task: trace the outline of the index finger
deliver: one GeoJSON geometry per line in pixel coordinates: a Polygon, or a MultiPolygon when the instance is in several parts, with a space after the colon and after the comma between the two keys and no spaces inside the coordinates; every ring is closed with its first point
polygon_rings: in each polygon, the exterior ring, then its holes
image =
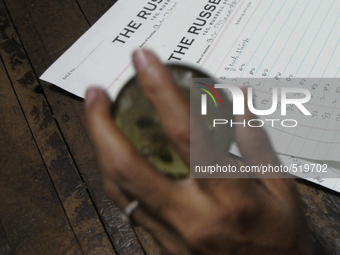
{"type": "Polygon", "coordinates": [[[149,51],[143,50],[137,50],[133,56],[133,60],[139,83],[142,88],[145,95],[155,110],[161,121],[164,131],[175,148],[186,164],[189,165],[190,153],[190,106],[188,101],[183,96],[166,67],[160,62],[154,54],[149,51]]]}

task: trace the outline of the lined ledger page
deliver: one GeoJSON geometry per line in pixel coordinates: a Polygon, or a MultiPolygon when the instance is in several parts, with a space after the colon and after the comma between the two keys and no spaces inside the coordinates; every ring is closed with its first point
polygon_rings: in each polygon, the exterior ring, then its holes
{"type": "MultiPolygon", "coordinates": [[[[334,1],[321,1],[299,0],[295,1],[281,0],[264,0],[260,1],[222,1],[210,20],[204,22],[198,10],[192,14],[175,13],[161,29],[170,31],[174,25],[178,28],[174,33],[169,32],[168,36],[158,34],[150,43],[149,47],[156,50],[163,60],[190,63],[203,70],[208,70],[213,76],[238,85],[252,86],[255,90],[254,100],[258,109],[269,109],[272,103],[272,88],[292,87],[305,88],[311,92],[312,98],[305,106],[312,115],[307,117],[296,107],[288,105],[287,110],[287,118],[297,120],[298,124],[296,128],[288,129],[278,125],[273,127],[267,124],[267,131],[282,162],[287,165],[321,164],[326,162],[328,166],[327,173],[314,173],[306,171],[298,175],[333,189],[340,191],[339,173],[340,149],[340,137],[339,133],[340,115],[339,95],[340,91],[339,77],[340,61],[339,35],[340,23],[339,16],[340,2],[334,1]],[[182,20],[189,20],[185,25],[182,20]],[[194,31],[199,34],[191,33],[187,31],[194,31]]],[[[277,113],[264,118],[271,119],[281,118],[277,113]]],[[[203,8],[193,4],[187,9],[193,10],[203,8]]],[[[300,98],[298,93],[293,97],[300,98]]]]}

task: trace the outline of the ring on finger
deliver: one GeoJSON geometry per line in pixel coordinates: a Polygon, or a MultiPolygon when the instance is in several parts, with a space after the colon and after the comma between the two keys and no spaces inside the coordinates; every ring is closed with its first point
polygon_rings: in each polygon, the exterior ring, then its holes
{"type": "Polygon", "coordinates": [[[134,221],[133,215],[136,210],[139,206],[139,202],[137,200],[133,200],[135,201],[130,202],[124,209],[123,211],[126,219],[131,225],[137,225],[135,219],[134,221]]]}

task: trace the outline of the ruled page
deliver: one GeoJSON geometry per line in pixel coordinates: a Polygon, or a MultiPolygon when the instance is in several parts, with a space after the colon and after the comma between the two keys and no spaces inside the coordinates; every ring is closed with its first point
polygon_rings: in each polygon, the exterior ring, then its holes
{"type": "MultiPolygon", "coordinates": [[[[197,20],[198,11],[194,14],[183,14],[177,13],[168,20],[162,29],[169,30],[173,23],[177,25],[179,29],[168,37],[156,36],[148,46],[156,51],[164,61],[169,60],[181,63],[189,63],[208,72],[213,76],[240,86],[252,86],[255,91],[254,100],[258,109],[268,109],[272,102],[272,88],[292,87],[305,88],[311,92],[312,98],[306,106],[313,116],[305,116],[297,109],[293,107],[287,107],[287,118],[296,119],[299,123],[297,128],[287,130],[279,126],[271,127],[267,125],[266,129],[282,163],[286,165],[294,164],[301,166],[313,164],[321,166],[327,164],[327,172],[305,171],[295,174],[300,177],[340,192],[340,149],[339,125],[340,121],[340,107],[339,103],[340,85],[338,81],[340,64],[339,31],[340,27],[339,16],[340,2],[331,0],[321,1],[299,0],[295,1],[279,0],[260,0],[258,1],[224,1],[217,11],[204,27],[198,36],[189,35],[187,31],[194,23],[197,28],[201,20],[197,20]],[[179,43],[183,40],[194,40],[190,46],[182,51],[183,44],[179,43]],[[182,20],[189,20],[185,26],[182,20]]],[[[265,118],[278,118],[277,113],[265,118]]],[[[238,152],[235,145],[231,151],[238,152]]],[[[193,5],[187,9],[195,10],[193,5]]]]}
{"type": "MultiPolygon", "coordinates": [[[[306,116],[295,106],[288,105],[286,119],[296,119],[298,123],[297,128],[285,128],[281,125],[266,125],[272,142],[277,152],[304,158],[323,160],[339,160],[340,142],[339,128],[340,120],[340,107],[339,102],[340,86],[338,82],[340,62],[340,49],[339,45],[340,35],[340,23],[339,16],[340,2],[332,0],[293,0],[236,1],[220,1],[218,6],[204,26],[195,34],[187,32],[194,26],[198,29],[205,19],[199,16],[205,5],[187,3],[187,13],[176,12],[161,28],[169,33],[157,34],[149,44],[164,60],[183,63],[189,63],[208,71],[213,76],[240,86],[244,85],[253,86],[255,90],[254,99],[258,109],[268,109],[272,103],[272,88],[293,87],[305,88],[311,92],[312,98],[305,106],[313,116],[306,116]],[[177,27],[176,31],[170,30],[173,25],[177,27]]],[[[279,109],[272,115],[264,118],[282,119],[279,109]]],[[[293,96],[297,98],[303,95],[298,94],[293,96]]]]}

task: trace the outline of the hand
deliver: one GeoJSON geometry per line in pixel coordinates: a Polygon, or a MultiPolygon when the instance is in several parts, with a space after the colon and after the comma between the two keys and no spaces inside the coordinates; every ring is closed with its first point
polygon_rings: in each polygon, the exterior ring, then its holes
{"type": "MultiPolygon", "coordinates": [[[[164,250],[171,254],[248,254],[311,254],[310,234],[302,211],[298,193],[292,179],[189,179],[178,181],[171,181],[158,172],[146,159],[141,156],[116,127],[111,117],[111,103],[105,92],[99,89],[89,89],[86,96],[86,113],[89,133],[94,144],[103,177],[104,187],[108,195],[120,208],[125,208],[132,200],[138,200],[140,205],[133,215],[135,221],[149,230],[164,250]]],[[[160,118],[166,134],[183,160],[188,166],[190,157],[190,145],[189,104],[181,95],[167,70],[151,52],[139,50],[134,54],[133,59],[139,82],[146,96],[150,101],[160,118]]],[[[246,165],[254,165],[267,164],[276,165],[280,164],[263,129],[245,127],[237,125],[235,137],[246,165]]],[[[255,118],[248,110],[244,116],[236,117],[248,120],[255,118]]],[[[228,155],[224,155],[224,159],[230,164],[236,164],[228,155]]]]}

